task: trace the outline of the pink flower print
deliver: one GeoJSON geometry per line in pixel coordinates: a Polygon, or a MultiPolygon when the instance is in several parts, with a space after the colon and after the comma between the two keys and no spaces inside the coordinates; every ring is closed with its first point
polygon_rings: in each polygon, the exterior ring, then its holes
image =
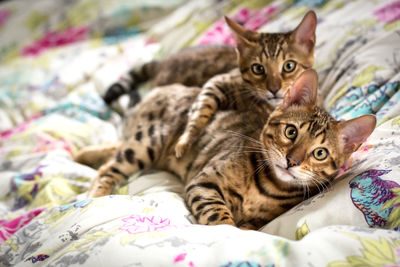
{"type": "Polygon", "coordinates": [[[163,218],[159,216],[150,216],[152,217],[137,215],[132,215],[128,217],[127,217],[121,220],[126,223],[119,229],[125,231],[126,231],[130,234],[135,234],[140,233],[157,231],[161,229],[166,228],[170,226],[170,220],[167,218],[163,218]]]}
{"type": "Polygon", "coordinates": [[[245,28],[255,31],[268,22],[273,14],[276,12],[277,8],[274,6],[269,6],[258,10],[253,12],[253,13],[247,20],[244,24],[245,28]]]}
{"type": "Polygon", "coordinates": [[[351,157],[354,159],[360,158],[362,156],[366,154],[368,154],[368,152],[374,147],[370,144],[368,144],[364,143],[358,150],[353,153],[351,157]]]}
{"type": "MultiPolygon", "coordinates": [[[[255,31],[268,22],[272,14],[276,12],[277,8],[274,6],[268,6],[259,10],[253,11],[248,8],[244,8],[239,11],[232,19],[242,25],[247,29],[255,31]]],[[[205,33],[200,37],[197,43],[200,44],[218,44],[235,45],[236,41],[231,31],[222,18],[221,18],[205,33]]]]}
{"type": "Polygon", "coordinates": [[[219,44],[234,45],[237,43],[236,42],[233,35],[223,19],[221,19],[214,23],[214,24],[209,31],[208,31],[200,37],[197,43],[201,45],[204,44],[219,44]]]}
{"type": "Polygon", "coordinates": [[[182,253],[178,255],[174,258],[174,263],[177,263],[185,260],[187,253],[182,253]]]}
{"type": "Polygon", "coordinates": [[[373,147],[372,145],[364,143],[361,147],[348,158],[344,164],[340,169],[338,175],[340,175],[347,171],[352,165],[354,160],[366,155],[373,147]]]}
{"type": "Polygon", "coordinates": [[[374,15],[378,17],[379,22],[388,23],[390,23],[400,19],[400,1],[395,1],[391,3],[387,5],[386,5],[379,9],[375,11],[374,10],[374,15]]]}
{"type": "Polygon", "coordinates": [[[243,9],[239,11],[237,15],[236,14],[235,19],[237,19],[239,21],[244,23],[245,22],[249,19],[250,9],[246,8],[243,8],[243,9]]]}
{"type": "Polygon", "coordinates": [[[0,9],[0,27],[2,27],[6,22],[9,17],[10,13],[8,10],[4,9],[0,9]]]}
{"type": "Polygon", "coordinates": [[[46,209],[44,208],[38,208],[36,209],[31,211],[18,217],[15,219],[10,221],[2,219],[0,219],[0,244],[7,240],[10,237],[16,232],[24,226],[28,224],[31,220],[37,216],[43,211],[46,209]]]}
{"type": "Polygon", "coordinates": [[[71,153],[72,153],[72,145],[69,141],[62,138],[57,139],[45,133],[38,133],[37,135],[37,139],[33,152],[42,152],[54,150],[59,149],[63,149],[71,153]]]}
{"type": "Polygon", "coordinates": [[[11,137],[16,134],[26,131],[34,122],[34,121],[42,116],[42,114],[37,114],[39,115],[34,116],[29,120],[25,122],[21,123],[21,124],[11,129],[0,132],[0,141],[3,140],[7,139],[11,137]]]}
{"type": "Polygon", "coordinates": [[[63,31],[58,32],[56,31],[50,31],[46,33],[42,38],[27,46],[22,49],[22,54],[26,56],[33,55],[38,55],[45,50],[50,48],[62,46],[83,40],[87,37],[89,28],[86,26],[81,26],[79,27],[71,27],[63,31]]]}
{"type": "MultiPolygon", "coordinates": [[[[188,253],[180,253],[182,254],[178,254],[174,259],[174,263],[176,264],[180,262],[185,261],[187,254],[188,253]]],[[[190,262],[188,263],[189,267],[195,267],[194,263],[192,261],[188,261],[190,262]]]]}

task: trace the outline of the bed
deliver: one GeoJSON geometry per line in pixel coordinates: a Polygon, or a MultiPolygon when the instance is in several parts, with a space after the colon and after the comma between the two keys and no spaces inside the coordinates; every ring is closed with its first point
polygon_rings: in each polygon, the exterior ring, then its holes
{"type": "MultiPolygon", "coordinates": [[[[307,0],[291,1],[157,0],[93,0],[71,1],[1,1],[0,9],[0,266],[235,266],[400,266],[400,1],[388,0],[383,1],[307,0]],[[96,170],[74,162],[71,154],[86,146],[118,141],[121,121],[119,113],[105,105],[101,97],[107,88],[132,66],[152,59],[165,57],[187,46],[215,43],[234,44],[234,39],[221,17],[228,15],[249,29],[274,32],[292,29],[310,8],[316,11],[318,18],[315,65],[325,106],[336,119],[348,119],[370,113],[377,116],[377,127],[370,137],[340,170],[340,179],[334,185],[290,210],[257,231],[244,231],[227,225],[205,226],[196,224],[184,204],[182,196],[183,186],[174,175],[159,171],[136,174],[111,196],[86,200],[85,193],[96,170]]],[[[127,100],[122,98],[117,105],[123,107],[127,100]]],[[[144,95],[148,89],[145,84],[140,91],[144,95]]]]}

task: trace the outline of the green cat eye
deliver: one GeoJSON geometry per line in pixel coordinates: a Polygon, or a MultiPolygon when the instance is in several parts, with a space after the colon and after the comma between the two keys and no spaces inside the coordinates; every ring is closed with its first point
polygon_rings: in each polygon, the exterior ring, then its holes
{"type": "Polygon", "coordinates": [[[322,160],[326,159],[328,155],[328,151],[324,148],[318,148],[313,151],[313,156],[318,160],[322,160]]]}
{"type": "Polygon", "coordinates": [[[296,68],[297,63],[296,62],[292,60],[289,60],[285,62],[283,66],[283,71],[287,73],[293,72],[296,68]]]}
{"type": "Polygon", "coordinates": [[[285,136],[289,139],[294,140],[297,136],[297,131],[296,127],[293,126],[293,125],[289,125],[285,128],[284,132],[285,136]]]}
{"type": "Polygon", "coordinates": [[[256,64],[252,64],[251,69],[254,74],[259,75],[263,75],[265,72],[264,68],[261,64],[255,63],[256,64]]]}

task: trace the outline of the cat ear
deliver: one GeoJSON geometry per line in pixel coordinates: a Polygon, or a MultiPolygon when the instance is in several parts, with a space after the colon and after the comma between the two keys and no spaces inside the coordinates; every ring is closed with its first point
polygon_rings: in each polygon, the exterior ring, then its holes
{"type": "Polygon", "coordinates": [[[301,22],[294,31],[293,31],[291,36],[293,41],[306,49],[307,52],[312,52],[314,48],[316,40],[316,37],[315,32],[317,23],[317,19],[316,15],[314,11],[309,11],[303,18],[301,22]]]}
{"type": "Polygon", "coordinates": [[[239,50],[240,51],[243,47],[248,46],[255,46],[256,44],[255,40],[259,37],[259,33],[249,30],[245,29],[244,27],[232,20],[225,16],[225,20],[230,29],[233,31],[236,37],[237,41],[237,46],[239,50]]]}
{"type": "Polygon", "coordinates": [[[318,80],[318,76],[315,70],[309,69],[303,72],[296,80],[286,94],[280,107],[284,110],[289,107],[293,105],[306,106],[312,106],[316,105],[317,100],[318,80]]]}
{"type": "Polygon", "coordinates": [[[376,119],[374,115],[365,115],[349,120],[350,121],[339,122],[338,126],[339,128],[339,141],[345,155],[353,152],[357,150],[362,143],[368,138],[375,128],[376,124],[376,119]]]}

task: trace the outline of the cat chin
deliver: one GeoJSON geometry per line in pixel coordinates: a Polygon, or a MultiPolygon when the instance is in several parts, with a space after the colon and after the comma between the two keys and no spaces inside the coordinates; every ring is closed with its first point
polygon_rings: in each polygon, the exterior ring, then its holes
{"type": "Polygon", "coordinates": [[[271,98],[267,99],[268,103],[273,106],[275,107],[282,103],[283,99],[284,98],[271,98]]]}
{"type": "Polygon", "coordinates": [[[286,169],[276,165],[275,167],[274,165],[274,170],[277,178],[282,181],[288,183],[296,183],[297,178],[295,177],[286,169]]]}

